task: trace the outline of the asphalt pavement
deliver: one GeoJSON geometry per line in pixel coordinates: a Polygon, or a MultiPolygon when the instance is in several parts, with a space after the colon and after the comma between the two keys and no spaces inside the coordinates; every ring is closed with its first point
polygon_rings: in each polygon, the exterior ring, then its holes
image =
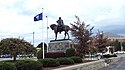
{"type": "Polygon", "coordinates": [[[121,58],[122,59],[106,67],[99,69],[100,70],[125,70],[125,55],[120,55],[121,58]]]}

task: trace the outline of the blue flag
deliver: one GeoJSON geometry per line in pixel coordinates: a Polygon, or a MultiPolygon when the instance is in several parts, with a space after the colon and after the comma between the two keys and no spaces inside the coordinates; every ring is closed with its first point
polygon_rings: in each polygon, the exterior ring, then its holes
{"type": "Polygon", "coordinates": [[[34,17],[34,21],[44,20],[43,19],[43,13],[41,13],[39,14],[34,17]]]}

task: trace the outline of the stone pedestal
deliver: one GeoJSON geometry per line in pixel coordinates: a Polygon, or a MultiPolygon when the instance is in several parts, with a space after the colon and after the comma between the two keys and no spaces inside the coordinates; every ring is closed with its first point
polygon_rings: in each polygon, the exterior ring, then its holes
{"type": "Polygon", "coordinates": [[[48,44],[48,52],[66,52],[66,49],[68,49],[72,47],[73,47],[73,42],[70,40],[60,40],[56,41],[52,41],[49,43],[48,44]]]}

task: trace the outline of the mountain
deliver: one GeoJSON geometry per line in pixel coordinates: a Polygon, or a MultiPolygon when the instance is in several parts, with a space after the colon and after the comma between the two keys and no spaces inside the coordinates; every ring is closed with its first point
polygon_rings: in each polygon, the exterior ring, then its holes
{"type": "Polygon", "coordinates": [[[104,35],[104,37],[124,37],[116,34],[114,34],[109,32],[105,32],[104,35]]]}

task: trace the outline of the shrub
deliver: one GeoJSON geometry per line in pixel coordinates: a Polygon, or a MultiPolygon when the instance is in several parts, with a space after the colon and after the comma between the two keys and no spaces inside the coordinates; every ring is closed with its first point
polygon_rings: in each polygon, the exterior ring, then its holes
{"type": "Polygon", "coordinates": [[[63,52],[48,52],[50,53],[46,53],[45,57],[48,58],[56,58],[65,57],[65,53],[63,52]]]}
{"type": "Polygon", "coordinates": [[[74,64],[74,61],[70,58],[59,58],[57,59],[61,65],[67,65],[74,64]]]}
{"type": "Polygon", "coordinates": [[[101,57],[106,58],[110,58],[110,57],[109,53],[108,55],[104,55],[101,57]]]}
{"type": "Polygon", "coordinates": [[[103,55],[103,58],[107,58],[116,57],[118,56],[115,54],[111,55],[107,54],[108,55],[103,55]]]}
{"type": "MultiPolygon", "coordinates": [[[[63,52],[47,52],[49,53],[45,53],[45,58],[56,58],[65,57],[65,53],[63,52]]],[[[42,59],[43,57],[42,51],[41,50],[37,53],[37,57],[38,59],[42,59]]]]}
{"type": "Polygon", "coordinates": [[[28,60],[20,60],[15,63],[15,64],[17,68],[17,70],[41,70],[42,68],[42,63],[38,61],[28,60]]]}
{"type": "Polygon", "coordinates": [[[17,70],[15,65],[13,63],[5,62],[0,62],[0,70],[17,70]]]}
{"type": "Polygon", "coordinates": [[[41,50],[39,50],[37,54],[37,58],[40,59],[44,58],[43,57],[42,53],[44,52],[41,50]]]}
{"type": "Polygon", "coordinates": [[[71,48],[70,48],[66,50],[66,56],[68,57],[75,56],[75,49],[71,48]]]}
{"type": "Polygon", "coordinates": [[[111,57],[118,57],[116,56],[118,55],[115,54],[111,55],[111,57]]]}
{"type": "Polygon", "coordinates": [[[45,67],[55,67],[61,65],[58,63],[60,62],[55,59],[51,58],[46,58],[44,59],[39,59],[38,61],[42,62],[44,68],[45,67]]]}
{"type": "Polygon", "coordinates": [[[82,58],[75,56],[71,57],[70,58],[76,63],[82,63],[83,62],[82,58]]]}

